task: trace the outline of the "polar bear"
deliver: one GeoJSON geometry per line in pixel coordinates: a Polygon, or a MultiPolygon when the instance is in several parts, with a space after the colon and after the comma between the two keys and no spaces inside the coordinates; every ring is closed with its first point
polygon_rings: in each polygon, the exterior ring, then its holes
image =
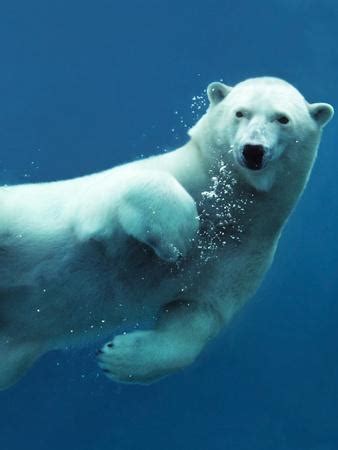
{"type": "Polygon", "coordinates": [[[309,104],[293,86],[277,78],[262,77],[246,80],[231,88],[217,81],[208,86],[207,93],[210,103],[206,113],[189,132],[190,139],[186,145],[174,151],[127,164],[96,174],[66,181],[2,187],[0,191],[0,388],[4,389],[16,382],[39,357],[50,350],[82,345],[105,337],[108,341],[97,354],[99,365],[109,378],[120,382],[149,383],[192,363],[208,343],[255,292],[272,261],[282,229],[305,187],[315,160],[323,126],[332,118],[333,107],[325,103],[309,104]],[[118,329],[121,333],[108,340],[118,329]]]}

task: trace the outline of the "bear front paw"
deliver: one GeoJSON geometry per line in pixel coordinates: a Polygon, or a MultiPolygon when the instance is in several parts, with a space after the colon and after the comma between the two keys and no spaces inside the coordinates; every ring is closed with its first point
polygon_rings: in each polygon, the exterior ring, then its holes
{"type": "Polygon", "coordinates": [[[145,172],[139,179],[136,177],[133,184],[122,198],[119,210],[119,220],[125,232],[140,241],[151,247],[158,256],[165,261],[174,262],[181,256],[185,256],[192,244],[198,231],[199,223],[198,213],[195,202],[185,189],[170,175],[163,173],[156,174],[145,172]]]}
{"type": "Polygon", "coordinates": [[[99,365],[108,378],[119,382],[148,384],[170,373],[179,368],[167,352],[167,346],[163,344],[157,332],[152,330],[148,331],[137,331],[116,336],[113,341],[106,344],[97,354],[99,365]]]}

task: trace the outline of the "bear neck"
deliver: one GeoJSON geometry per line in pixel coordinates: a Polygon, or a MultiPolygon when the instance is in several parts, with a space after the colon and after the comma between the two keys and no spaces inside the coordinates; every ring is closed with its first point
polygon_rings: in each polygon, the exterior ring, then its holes
{"type": "Polygon", "coordinates": [[[215,202],[218,197],[218,205],[226,211],[229,204],[235,205],[228,213],[233,217],[234,221],[245,223],[246,235],[250,240],[251,234],[257,236],[257,234],[268,241],[274,242],[278,238],[283,227],[301,195],[307,183],[315,157],[309,157],[308,161],[296,165],[294,160],[287,159],[280,161],[275,170],[273,182],[270,188],[266,191],[260,191],[253,186],[234,163],[229,161],[222,162],[206,157],[207,153],[191,139],[187,144],[177,150],[162,156],[165,160],[166,167],[192,196],[199,207],[200,212],[209,207],[208,216],[211,221],[217,222],[217,218],[213,216],[215,209],[215,202]]]}

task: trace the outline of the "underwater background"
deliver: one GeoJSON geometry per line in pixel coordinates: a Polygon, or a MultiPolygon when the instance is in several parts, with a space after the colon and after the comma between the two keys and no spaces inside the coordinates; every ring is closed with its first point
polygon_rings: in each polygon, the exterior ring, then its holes
{"type": "MultiPolygon", "coordinates": [[[[105,169],[113,165],[174,148],[187,141],[186,132],[205,109],[205,88],[209,82],[220,79],[231,85],[249,77],[267,75],[282,77],[296,86],[310,102],[327,101],[338,108],[338,3],[333,0],[235,0],[180,0],[133,0],[121,2],[110,0],[30,0],[0,1],[0,182],[9,184],[70,178],[105,169]]],[[[305,193],[285,230],[273,265],[257,294],[193,367],[148,387],[114,384],[99,372],[95,359],[95,347],[47,354],[15,387],[0,393],[0,450],[70,450],[338,450],[338,150],[337,117],[325,129],[316,165],[305,193]]]]}

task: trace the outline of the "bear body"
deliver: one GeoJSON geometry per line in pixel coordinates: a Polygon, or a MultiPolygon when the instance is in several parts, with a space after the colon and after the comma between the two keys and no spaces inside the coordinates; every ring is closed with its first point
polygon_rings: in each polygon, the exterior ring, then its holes
{"type": "Polygon", "coordinates": [[[0,351],[2,362],[0,369],[0,388],[4,389],[17,381],[38,357],[51,350],[84,344],[114,333],[117,328],[125,327],[129,331],[118,335],[98,352],[99,364],[108,376],[116,381],[148,383],[192,363],[207,344],[255,292],[271,263],[283,227],[306,184],[317,153],[322,128],[333,115],[333,107],[324,103],[308,104],[297,90],[283,80],[263,77],[245,81],[231,88],[221,83],[213,83],[208,87],[209,109],[190,131],[190,141],[178,150],[120,166],[104,172],[66,181],[4,187],[0,191],[0,351]],[[142,331],[144,323],[150,328],[142,331]]]}

